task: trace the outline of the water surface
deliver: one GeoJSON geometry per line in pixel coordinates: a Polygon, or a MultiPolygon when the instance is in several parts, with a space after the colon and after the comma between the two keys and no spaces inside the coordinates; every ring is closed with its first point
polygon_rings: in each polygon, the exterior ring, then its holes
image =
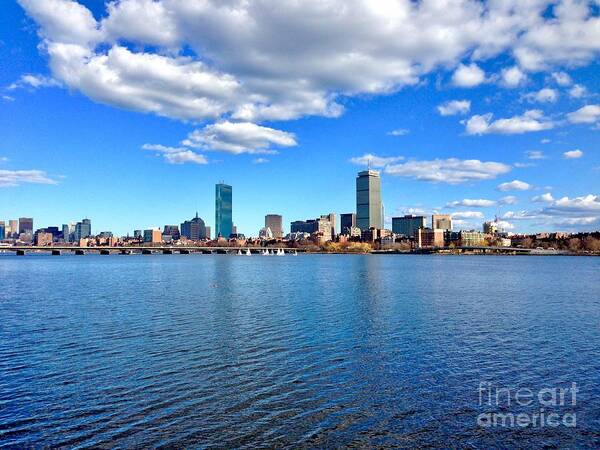
{"type": "Polygon", "coordinates": [[[321,448],[346,446],[411,447],[600,447],[600,258],[577,257],[308,255],[278,257],[213,255],[5,256],[0,256],[0,447],[210,447],[296,446],[321,448]],[[577,414],[577,427],[478,427],[477,415],[490,411],[513,411],[479,404],[478,387],[483,380],[499,386],[536,389],[578,383],[577,405],[568,408],[577,414]]]}

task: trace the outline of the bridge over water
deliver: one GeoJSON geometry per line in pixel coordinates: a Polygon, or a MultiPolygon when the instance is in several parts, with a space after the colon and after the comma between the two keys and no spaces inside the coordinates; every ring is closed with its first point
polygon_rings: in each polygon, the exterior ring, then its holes
{"type": "Polygon", "coordinates": [[[265,251],[270,251],[272,255],[280,249],[286,254],[295,254],[302,251],[301,249],[282,247],[278,248],[270,247],[218,247],[196,246],[154,246],[150,247],[136,246],[103,247],[51,246],[11,246],[9,247],[0,247],[0,252],[13,252],[20,256],[24,256],[28,253],[50,253],[53,255],[60,255],[64,253],[70,253],[78,255],[84,255],[87,253],[95,253],[103,255],[118,254],[126,255],[133,254],[190,254],[194,253],[199,254],[236,254],[240,251],[245,255],[248,249],[252,255],[261,255],[265,251]]]}

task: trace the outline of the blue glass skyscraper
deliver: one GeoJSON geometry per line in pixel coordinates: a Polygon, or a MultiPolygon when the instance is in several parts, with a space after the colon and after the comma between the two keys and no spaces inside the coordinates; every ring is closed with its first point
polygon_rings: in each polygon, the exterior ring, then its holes
{"type": "Polygon", "coordinates": [[[217,237],[221,236],[227,239],[232,232],[233,227],[232,212],[232,186],[221,183],[216,185],[215,198],[215,236],[217,237]]]}

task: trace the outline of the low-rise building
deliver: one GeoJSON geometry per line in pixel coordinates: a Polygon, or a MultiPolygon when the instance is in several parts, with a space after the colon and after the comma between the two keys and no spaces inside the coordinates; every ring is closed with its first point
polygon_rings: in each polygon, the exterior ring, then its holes
{"type": "Polygon", "coordinates": [[[37,231],[34,236],[34,241],[35,245],[40,246],[47,246],[52,245],[53,239],[53,234],[45,231],[37,231]]]}
{"type": "Polygon", "coordinates": [[[429,228],[421,228],[416,231],[415,236],[416,243],[417,247],[421,248],[428,247],[444,247],[444,234],[445,230],[439,228],[435,229],[429,228]]]}
{"type": "Polygon", "coordinates": [[[144,230],[144,243],[156,244],[162,242],[162,234],[160,230],[161,229],[155,228],[157,229],[152,229],[144,230]]]}
{"type": "Polygon", "coordinates": [[[484,246],[486,243],[485,234],[479,231],[472,230],[468,231],[462,230],[460,233],[460,240],[461,246],[466,247],[473,247],[484,246]]]}

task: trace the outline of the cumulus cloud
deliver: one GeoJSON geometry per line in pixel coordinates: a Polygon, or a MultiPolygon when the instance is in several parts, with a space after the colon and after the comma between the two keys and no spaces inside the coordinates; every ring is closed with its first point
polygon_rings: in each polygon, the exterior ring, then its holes
{"type": "Polygon", "coordinates": [[[17,81],[8,86],[8,89],[11,90],[28,87],[35,89],[46,87],[53,87],[60,86],[60,83],[53,78],[41,75],[29,74],[25,74],[20,77],[17,81]]]}
{"type": "Polygon", "coordinates": [[[501,84],[505,87],[511,88],[515,88],[523,84],[527,80],[527,76],[517,65],[512,67],[503,69],[501,73],[501,84]]]}
{"type": "Polygon", "coordinates": [[[469,88],[477,86],[485,82],[486,80],[485,72],[475,63],[468,64],[470,65],[460,64],[455,71],[452,76],[452,82],[455,86],[460,87],[469,88]]]}
{"type": "Polygon", "coordinates": [[[36,184],[46,184],[48,185],[57,184],[57,181],[51,178],[44,171],[32,169],[34,170],[0,170],[0,187],[15,187],[25,183],[36,184]]]}
{"type": "Polygon", "coordinates": [[[464,199],[457,201],[453,201],[446,204],[446,207],[450,208],[463,207],[490,207],[495,205],[496,203],[495,201],[486,199],[464,199]]]}
{"type": "Polygon", "coordinates": [[[397,162],[405,158],[401,156],[389,157],[383,157],[379,156],[369,153],[368,153],[358,157],[354,157],[350,159],[350,163],[358,165],[365,166],[369,165],[373,167],[383,167],[389,164],[397,162]]]}
{"type": "Polygon", "coordinates": [[[568,114],[567,115],[568,120],[572,123],[577,124],[592,124],[600,121],[600,105],[592,104],[594,105],[587,105],[575,111],[568,114]]]}
{"type": "Polygon", "coordinates": [[[212,151],[222,151],[235,154],[248,153],[278,153],[272,147],[291,147],[297,145],[295,136],[291,133],[262,126],[251,123],[245,123],[224,121],[205,126],[203,129],[193,131],[181,144],[190,147],[196,147],[212,151]]]}
{"type": "Polygon", "coordinates": [[[575,85],[569,89],[568,93],[570,97],[575,98],[581,98],[587,95],[587,90],[584,86],[577,84],[575,85]]]}
{"type": "Polygon", "coordinates": [[[554,124],[550,119],[546,118],[540,110],[528,110],[522,115],[494,120],[492,120],[494,114],[490,113],[483,115],[473,115],[469,120],[464,121],[466,133],[470,135],[497,134],[520,134],[545,130],[553,128],[554,124]]]}
{"type": "Polygon", "coordinates": [[[526,154],[527,158],[531,160],[536,160],[545,159],[546,157],[546,155],[542,152],[544,151],[527,151],[526,154]]]}
{"type": "Polygon", "coordinates": [[[409,132],[409,130],[404,128],[398,128],[387,133],[388,135],[393,136],[403,136],[408,134],[409,132]]]}
{"type": "Polygon", "coordinates": [[[511,170],[510,166],[497,162],[483,162],[479,160],[462,160],[455,158],[439,159],[424,161],[415,160],[400,164],[388,165],[385,169],[385,173],[396,176],[407,177],[422,181],[441,183],[455,184],[492,179],[511,170]]]}
{"type": "Polygon", "coordinates": [[[517,203],[517,199],[515,196],[509,195],[510,196],[501,197],[503,198],[499,199],[498,204],[503,205],[512,205],[517,203]]]}
{"type": "Polygon", "coordinates": [[[170,147],[158,144],[145,144],[141,147],[145,150],[155,151],[157,154],[162,156],[167,163],[172,164],[176,164],[193,163],[203,165],[208,163],[207,159],[202,155],[194,152],[189,149],[181,147],[170,147]]]}
{"type": "Polygon", "coordinates": [[[472,219],[476,218],[478,219],[482,219],[484,218],[484,214],[482,212],[478,211],[462,211],[460,212],[455,212],[451,214],[452,218],[463,219],[472,219]]]}
{"type": "Polygon", "coordinates": [[[544,103],[553,103],[557,101],[559,96],[558,91],[554,89],[550,88],[544,88],[538,91],[529,93],[524,95],[524,98],[531,102],[544,103]]]}
{"type": "Polygon", "coordinates": [[[531,185],[525,182],[518,180],[514,180],[510,182],[504,182],[497,186],[498,190],[503,192],[508,191],[523,191],[531,189],[532,187],[531,185]]]}
{"type": "Polygon", "coordinates": [[[574,150],[563,152],[563,157],[566,159],[576,159],[581,158],[584,154],[581,150],[577,149],[574,150]]]}
{"type": "Polygon", "coordinates": [[[538,196],[534,196],[531,200],[532,202],[541,203],[547,203],[555,201],[551,193],[545,193],[543,194],[538,196]]]}
{"type": "Polygon", "coordinates": [[[572,84],[572,80],[569,74],[566,73],[561,71],[557,71],[559,72],[553,72],[551,75],[554,81],[560,86],[569,86],[572,84]]]}
{"type": "Polygon", "coordinates": [[[439,114],[443,116],[450,116],[460,114],[465,114],[469,112],[472,103],[468,100],[452,100],[454,101],[449,101],[442,104],[437,107],[439,114]]]}
{"type": "MultiPolygon", "coordinates": [[[[37,25],[53,76],[67,87],[79,91],[96,101],[124,108],[188,120],[233,119],[243,121],[286,120],[308,115],[337,116],[344,112],[338,98],[362,94],[387,94],[417,83],[427,74],[444,67],[458,67],[452,77],[455,84],[467,88],[487,81],[478,63],[461,61],[468,55],[478,62],[505,53],[513,53],[521,67],[536,69],[554,64],[578,65],[594,59],[598,52],[597,19],[587,7],[560,1],[554,8],[554,15],[547,15],[548,2],[481,2],[477,0],[461,0],[448,4],[443,2],[399,0],[384,3],[365,0],[309,2],[259,0],[255,2],[125,0],[109,2],[97,21],[84,5],[72,0],[17,0],[37,25]]],[[[514,84],[521,75],[513,67],[505,73],[505,82],[514,84]]]]}

